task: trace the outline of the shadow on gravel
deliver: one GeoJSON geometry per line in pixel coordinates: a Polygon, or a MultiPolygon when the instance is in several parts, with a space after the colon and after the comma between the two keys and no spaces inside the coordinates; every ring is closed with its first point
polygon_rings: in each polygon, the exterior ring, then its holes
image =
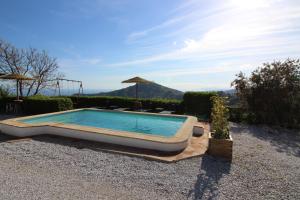
{"type": "Polygon", "coordinates": [[[234,134],[250,134],[262,140],[268,141],[275,147],[278,152],[283,152],[289,155],[294,155],[292,156],[300,157],[300,131],[294,130],[289,130],[282,128],[271,128],[267,126],[257,125],[247,125],[243,124],[231,123],[230,131],[234,134]]]}
{"type": "Polygon", "coordinates": [[[219,181],[224,175],[229,174],[231,166],[230,162],[207,155],[205,155],[202,159],[201,164],[201,168],[199,173],[197,176],[197,180],[195,184],[193,189],[190,191],[189,190],[188,199],[192,199],[196,200],[201,199],[205,196],[205,199],[213,199],[217,198],[218,194],[218,185],[219,181]]]}
{"type": "Polygon", "coordinates": [[[63,137],[62,136],[50,135],[36,135],[38,136],[33,136],[32,139],[37,141],[50,143],[57,144],[65,146],[67,146],[79,149],[88,149],[99,152],[106,152],[115,153],[122,152],[129,156],[131,152],[132,153],[134,154],[138,152],[140,153],[138,154],[148,155],[159,156],[163,157],[164,156],[171,156],[175,154],[178,154],[178,152],[167,153],[165,152],[160,152],[152,150],[142,149],[113,144],[93,141],[84,140],[80,139],[63,137]]]}
{"type": "Polygon", "coordinates": [[[4,134],[0,132],[0,143],[9,141],[15,139],[16,139],[16,137],[4,134]]]}
{"type": "Polygon", "coordinates": [[[38,136],[33,136],[32,139],[41,142],[43,142],[56,144],[64,146],[68,146],[73,148],[82,149],[88,149],[100,152],[106,149],[104,148],[109,145],[109,144],[98,142],[91,141],[73,138],[64,137],[60,136],[52,135],[36,135],[38,136]]]}

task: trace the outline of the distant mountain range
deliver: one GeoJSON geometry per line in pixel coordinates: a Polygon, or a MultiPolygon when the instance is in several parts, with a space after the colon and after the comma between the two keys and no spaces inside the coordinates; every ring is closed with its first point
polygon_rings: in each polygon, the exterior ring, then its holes
{"type": "MultiPolygon", "coordinates": [[[[160,85],[156,83],[139,83],[138,86],[138,94],[139,98],[157,98],[178,99],[182,99],[184,93],[178,90],[177,90],[160,85]]],[[[135,94],[136,90],[135,85],[121,89],[108,92],[103,92],[91,94],[86,94],[84,95],[91,96],[112,96],[131,97],[135,98],[135,94]]]]}

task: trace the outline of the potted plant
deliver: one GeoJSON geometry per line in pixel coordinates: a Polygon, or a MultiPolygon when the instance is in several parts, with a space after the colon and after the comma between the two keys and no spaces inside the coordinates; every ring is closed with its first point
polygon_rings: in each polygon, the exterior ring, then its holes
{"type": "Polygon", "coordinates": [[[229,132],[229,128],[228,121],[229,111],[227,107],[226,106],[226,101],[224,97],[214,96],[212,99],[213,105],[211,115],[211,132],[209,135],[209,140],[208,153],[211,155],[226,158],[224,159],[231,160],[232,158],[232,153],[233,141],[231,136],[229,132]]]}

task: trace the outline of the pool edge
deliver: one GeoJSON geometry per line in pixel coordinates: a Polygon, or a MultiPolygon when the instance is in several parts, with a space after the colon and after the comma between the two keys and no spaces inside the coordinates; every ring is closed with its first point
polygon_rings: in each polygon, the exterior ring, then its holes
{"type": "MultiPolygon", "coordinates": [[[[154,113],[134,112],[124,111],[130,113],[152,115],[176,117],[188,117],[173,137],[165,137],[142,134],[138,134],[131,132],[121,131],[108,129],[83,126],[48,122],[36,125],[23,123],[17,120],[26,119],[57,114],[85,110],[98,110],[100,109],[88,108],[84,108],[82,109],[77,109],[59,112],[37,115],[16,118],[0,121],[0,130],[7,134],[22,137],[45,134],[50,134],[62,136],[95,141],[113,143],[128,146],[164,151],[178,151],[183,149],[187,146],[192,133],[193,127],[197,120],[198,119],[192,116],[183,115],[161,114],[154,113]]],[[[125,112],[123,111],[116,111],[110,110],[110,112],[125,112]]]]}

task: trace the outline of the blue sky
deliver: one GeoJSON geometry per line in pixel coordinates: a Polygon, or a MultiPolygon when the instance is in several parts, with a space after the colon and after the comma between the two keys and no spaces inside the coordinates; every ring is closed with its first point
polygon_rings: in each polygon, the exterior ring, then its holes
{"type": "Polygon", "coordinates": [[[300,0],[293,0],[159,0],[53,0],[49,1],[33,0],[20,1],[16,0],[0,0],[0,38],[10,42],[18,47],[33,47],[46,50],[50,55],[56,57],[60,66],[60,70],[65,74],[66,78],[82,80],[86,89],[116,89],[129,86],[119,83],[123,80],[135,76],[140,76],[164,85],[184,91],[197,90],[224,89],[229,88],[235,74],[241,71],[248,73],[264,62],[288,58],[300,58],[300,0]]]}

